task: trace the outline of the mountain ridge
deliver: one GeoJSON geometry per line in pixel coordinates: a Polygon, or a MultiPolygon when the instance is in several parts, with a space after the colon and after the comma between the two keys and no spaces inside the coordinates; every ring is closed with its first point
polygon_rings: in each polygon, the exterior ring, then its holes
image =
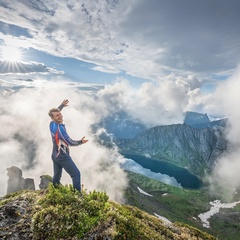
{"type": "Polygon", "coordinates": [[[227,142],[224,137],[224,131],[220,128],[194,128],[185,124],[171,124],[173,125],[158,126],[148,129],[131,139],[117,139],[115,142],[119,148],[121,153],[128,153],[145,156],[149,156],[151,158],[168,161],[184,168],[186,168],[194,174],[202,177],[205,171],[211,171],[215,161],[227,148],[227,142]]]}
{"type": "Polygon", "coordinates": [[[228,119],[226,118],[222,118],[218,119],[211,117],[215,120],[211,120],[207,113],[204,114],[190,111],[188,111],[185,113],[185,117],[183,123],[189,126],[196,128],[209,128],[224,127],[226,126],[228,119]]]}
{"type": "Polygon", "coordinates": [[[136,207],[121,204],[108,200],[106,193],[94,191],[89,193],[83,192],[80,194],[74,191],[71,186],[60,186],[55,189],[51,184],[47,190],[23,191],[17,192],[11,195],[7,195],[0,200],[1,230],[0,236],[5,239],[14,239],[37,240],[44,239],[48,240],[57,239],[67,239],[99,240],[103,239],[116,240],[124,239],[143,240],[160,240],[164,239],[181,240],[183,239],[188,240],[216,240],[216,238],[209,234],[198,229],[182,223],[174,223],[170,225],[166,224],[161,220],[154,216],[152,216],[136,207]]]}

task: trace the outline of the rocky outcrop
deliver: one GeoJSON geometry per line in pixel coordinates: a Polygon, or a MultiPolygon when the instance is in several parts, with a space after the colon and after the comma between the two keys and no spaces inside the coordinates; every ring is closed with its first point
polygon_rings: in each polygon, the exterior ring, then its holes
{"type": "Polygon", "coordinates": [[[48,175],[44,175],[40,176],[40,178],[41,180],[39,186],[40,189],[44,189],[48,188],[49,183],[53,182],[52,181],[52,177],[48,175]]]}
{"type": "Polygon", "coordinates": [[[76,239],[89,240],[106,239],[104,240],[121,239],[136,239],[157,240],[164,239],[181,240],[179,239],[217,240],[216,238],[204,232],[185,224],[175,223],[168,225],[156,217],[148,214],[135,207],[119,204],[113,201],[107,201],[106,194],[95,191],[91,194],[86,194],[80,195],[66,187],[56,189],[53,191],[30,191],[20,192],[14,196],[6,196],[0,202],[0,239],[23,240],[63,239],[76,240],[76,239]]]}
{"type": "Polygon", "coordinates": [[[8,180],[7,193],[8,194],[18,191],[26,189],[31,190],[35,190],[35,188],[34,179],[28,178],[24,179],[22,176],[22,170],[19,168],[15,166],[11,166],[13,167],[7,168],[8,174],[7,174],[9,178],[8,180]]]}
{"type": "Polygon", "coordinates": [[[0,239],[8,239],[15,240],[26,239],[24,240],[30,239],[34,239],[32,238],[31,227],[31,209],[29,209],[29,207],[31,203],[31,201],[25,197],[12,201],[9,201],[9,202],[5,204],[0,206],[0,239]]]}

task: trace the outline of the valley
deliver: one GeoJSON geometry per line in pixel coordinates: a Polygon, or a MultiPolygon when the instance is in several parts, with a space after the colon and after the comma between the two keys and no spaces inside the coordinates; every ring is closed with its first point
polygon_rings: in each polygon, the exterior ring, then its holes
{"type": "MultiPolygon", "coordinates": [[[[158,181],[136,173],[128,172],[129,180],[129,186],[126,193],[127,204],[135,206],[153,215],[158,215],[163,217],[172,222],[181,222],[190,225],[207,232],[221,240],[234,240],[240,238],[239,214],[240,208],[240,204],[236,204],[233,208],[221,208],[219,212],[215,214],[208,219],[210,226],[209,228],[204,227],[203,223],[199,217],[199,214],[207,212],[211,209],[211,202],[216,200],[216,196],[212,195],[208,188],[206,186],[196,190],[192,190],[171,186],[158,181]],[[139,188],[143,191],[148,194],[140,193],[139,188]]],[[[234,202],[240,200],[240,194],[238,193],[232,201],[234,202]]]]}
{"type": "Polygon", "coordinates": [[[116,122],[112,121],[110,130],[114,137],[114,142],[125,159],[131,159],[142,168],[140,169],[134,165],[133,167],[125,166],[129,177],[129,186],[126,192],[127,204],[135,206],[153,215],[158,216],[171,222],[181,222],[195,227],[208,232],[216,237],[220,240],[231,240],[240,239],[240,233],[239,216],[240,204],[238,204],[240,197],[240,193],[236,192],[234,196],[228,196],[228,203],[225,196],[211,192],[208,177],[211,173],[216,162],[228,149],[228,143],[224,135],[227,119],[211,121],[206,114],[187,112],[183,124],[176,124],[160,126],[156,126],[144,129],[134,122],[128,119],[130,123],[126,132],[123,126],[119,127],[120,119],[116,122]],[[134,130],[131,135],[131,126],[134,130]],[[217,204],[222,207],[217,209],[217,204]],[[119,136],[119,128],[122,132],[119,136]],[[213,214],[207,215],[213,210],[213,214]],[[125,132],[129,134],[124,136],[125,132]]]}

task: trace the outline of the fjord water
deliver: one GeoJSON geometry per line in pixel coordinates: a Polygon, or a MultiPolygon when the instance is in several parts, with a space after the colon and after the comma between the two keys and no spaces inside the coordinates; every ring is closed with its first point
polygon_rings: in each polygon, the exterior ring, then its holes
{"type": "Polygon", "coordinates": [[[197,189],[201,188],[202,184],[202,182],[199,178],[192,174],[186,169],[170,163],[165,161],[162,161],[142,156],[131,154],[124,154],[124,157],[127,158],[131,159],[143,167],[152,171],[153,172],[158,173],[165,174],[171,177],[174,177],[177,181],[177,182],[181,184],[183,188],[193,189],[197,189]]]}

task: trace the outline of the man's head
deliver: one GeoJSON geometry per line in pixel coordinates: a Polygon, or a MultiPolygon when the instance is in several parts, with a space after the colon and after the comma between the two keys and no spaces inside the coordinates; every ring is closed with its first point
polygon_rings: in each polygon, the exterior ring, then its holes
{"type": "Polygon", "coordinates": [[[51,118],[51,119],[57,123],[61,123],[63,122],[63,118],[61,113],[59,109],[57,108],[54,108],[50,109],[48,114],[51,118]]]}

